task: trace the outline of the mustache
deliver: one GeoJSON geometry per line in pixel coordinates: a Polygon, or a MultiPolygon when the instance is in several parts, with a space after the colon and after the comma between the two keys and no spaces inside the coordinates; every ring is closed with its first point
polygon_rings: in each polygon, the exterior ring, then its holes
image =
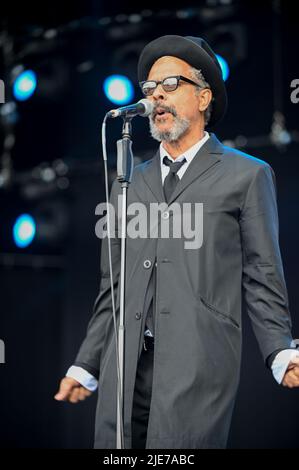
{"type": "Polygon", "coordinates": [[[153,120],[156,118],[157,114],[159,114],[157,110],[162,110],[165,112],[171,113],[175,118],[177,115],[177,113],[174,107],[159,104],[155,104],[151,116],[153,120]]]}

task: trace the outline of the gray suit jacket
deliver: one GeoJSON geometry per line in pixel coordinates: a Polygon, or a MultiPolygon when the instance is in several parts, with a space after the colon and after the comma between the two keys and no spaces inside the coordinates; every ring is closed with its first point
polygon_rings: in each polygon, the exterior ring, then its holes
{"type": "MultiPolygon", "coordinates": [[[[185,249],[184,238],[151,238],[149,232],[146,238],[127,239],[125,406],[125,442],[127,447],[131,447],[131,413],[137,362],[141,351],[145,318],[144,304],[151,274],[156,259],[157,267],[154,368],[152,397],[147,436],[147,448],[217,448],[225,446],[239,380],[242,330],[241,307],[244,300],[264,360],[277,350],[289,347],[292,337],[287,295],[278,240],[278,220],[273,169],[263,161],[222,145],[213,134],[190,164],[175,190],[169,203],[168,220],[174,217],[171,210],[173,203],[203,203],[203,243],[199,249],[185,249]]],[[[95,447],[115,448],[116,398],[116,374],[107,249],[107,240],[102,240],[102,250],[100,291],[86,337],[75,362],[99,376],[99,396],[96,421],[95,447]]],[[[150,204],[164,202],[158,152],[152,159],[135,167],[128,195],[128,203],[143,202],[148,209],[150,204]]],[[[118,290],[120,255],[119,239],[112,239],[112,251],[115,286],[118,290]]],[[[111,202],[116,206],[120,185],[116,180],[111,191],[111,202]]],[[[117,314],[120,296],[117,295],[117,314]]],[[[166,217],[156,222],[161,225],[166,217]]]]}

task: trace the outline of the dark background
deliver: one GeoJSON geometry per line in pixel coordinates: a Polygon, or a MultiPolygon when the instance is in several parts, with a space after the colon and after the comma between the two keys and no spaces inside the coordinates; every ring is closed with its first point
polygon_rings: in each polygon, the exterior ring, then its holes
{"type": "MultiPolygon", "coordinates": [[[[96,204],[104,200],[104,183],[100,134],[101,122],[107,110],[115,107],[104,95],[101,87],[105,77],[111,73],[123,73],[131,78],[136,88],[135,101],[141,98],[136,81],[136,65],[139,52],[148,41],[164,34],[204,36],[215,50],[227,59],[231,73],[227,83],[229,107],[226,117],[214,130],[218,138],[268,162],[276,171],[280,224],[280,242],[293,321],[293,337],[299,337],[298,304],[298,210],[299,200],[298,177],[298,106],[290,102],[290,82],[299,76],[297,53],[299,45],[295,2],[262,1],[258,2],[222,1],[209,1],[163,2],[163,7],[151,3],[151,11],[122,4],[95,1],[26,3],[12,2],[1,15],[1,57],[0,76],[6,83],[6,101],[10,100],[10,86],[14,67],[20,63],[37,71],[39,80],[38,89],[30,100],[18,104],[13,124],[1,117],[0,138],[0,174],[9,175],[4,184],[0,176],[0,338],[6,342],[6,364],[0,364],[0,448],[84,448],[92,446],[94,413],[96,397],[77,405],[56,403],[53,398],[61,378],[72,362],[85,332],[99,284],[99,263],[100,243],[94,234],[96,204]],[[12,238],[12,225],[17,215],[26,211],[35,214],[48,237],[42,236],[26,249],[15,248],[12,238]],[[12,133],[16,143],[7,150],[5,140],[12,133]]],[[[298,448],[299,391],[280,388],[265,367],[245,313],[242,374],[229,441],[230,448],[298,448]]],[[[150,158],[157,145],[149,136],[147,121],[137,118],[133,122],[134,153],[137,160],[150,158]]],[[[110,179],[115,175],[115,142],[120,137],[121,121],[114,120],[107,127],[110,179]]]]}

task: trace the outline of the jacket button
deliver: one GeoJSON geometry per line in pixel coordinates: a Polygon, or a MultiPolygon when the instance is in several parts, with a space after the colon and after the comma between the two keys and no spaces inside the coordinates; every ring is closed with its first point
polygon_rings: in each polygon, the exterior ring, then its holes
{"type": "Polygon", "coordinates": [[[145,269],[149,269],[150,268],[152,264],[150,260],[145,260],[143,263],[143,265],[145,269]]]}
{"type": "Polygon", "coordinates": [[[140,312],[136,312],[135,316],[136,320],[140,320],[141,316],[141,313],[140,312]]]}

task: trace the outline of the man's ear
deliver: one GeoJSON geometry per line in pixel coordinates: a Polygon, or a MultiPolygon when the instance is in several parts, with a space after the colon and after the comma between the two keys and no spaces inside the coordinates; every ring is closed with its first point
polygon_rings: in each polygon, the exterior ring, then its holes
{"type": "Polygon", "coordinates": [[[209,88],[205,88],[205,89],[200,90],[199,97],[199,111],[203,112],[207,109],[209,105],[212,100],[212,92],[209,88]]]}

